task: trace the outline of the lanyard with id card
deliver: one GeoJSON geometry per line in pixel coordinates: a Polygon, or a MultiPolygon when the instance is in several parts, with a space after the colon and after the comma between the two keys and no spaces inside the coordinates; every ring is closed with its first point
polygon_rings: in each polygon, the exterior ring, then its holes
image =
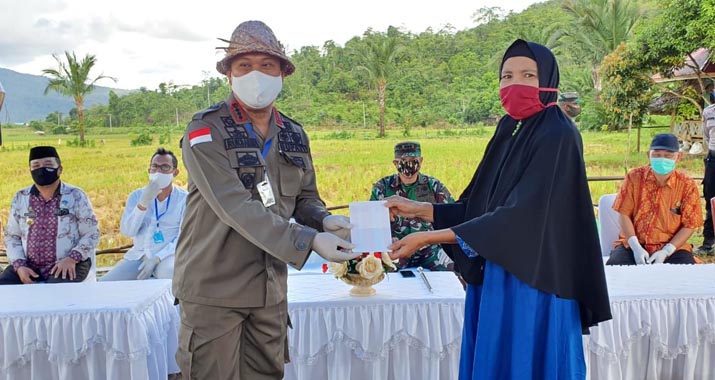
{"type": "Polygon", "coordinates": [[[161,217],[165,215],[168,211],[170,206],[171,194],[167,197],[166,207],[163,213],[159,214],[158,207],[158,203],[155,197],[154,202],[155,209],[156,225],[157,228],[152,237],[153,243],[156,244],[162,244],[165,240],[162,232],[159,228],[159,221],[161,217]]]}
{"type": "MultiPolygon", "coordinates": [[[[269,207],[275,205],[275,197],[270,183],[268,173],[267,164],[264,171],[264,180],[256,184],[257,190],[265,207],[269,207]]],[[[271,147],[272,143],[272,138],[266,141],[263,149],[261,153],[264,161],[271,147]]],[[[252,127],[251,123],[244,124],[247,131],[248,131],[252,138],[258,141],[257,137],[252,127]]]]}

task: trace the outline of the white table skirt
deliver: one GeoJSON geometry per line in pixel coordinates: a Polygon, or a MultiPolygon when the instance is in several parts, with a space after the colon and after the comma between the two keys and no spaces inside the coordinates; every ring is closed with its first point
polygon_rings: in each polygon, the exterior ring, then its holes
{"type": "Polygon", "coordinates": [[[692,380],[715,379],[715,264],[700,265],[606,266],[606,273],[613,319],[591,329],[591,336],[584,336],[586,358],[590,380],[605,379],[612,380],[669,379],[692,380]]]}
{"type": "Polygon", "coordinates": [[[178,314],[174,306],[170,280],[112,282],[0,286],[0,379],[36,379],[40,380],[59,379],[167,379],[167,374],[179,372],[174,357],[177,347],[178,314]]]}
{"type": "Polygon", "coordinates": [[[349,295],[349,286],[329,274],[289,275],[289,312],[293,325],[288,334],[291,362],[286,367],[285,380],[352,379],[422,379],[429,380],[457,378],[464,311],[464,290],[453,273],[432,272],[426,273],[435,293],[429,292],[419,277],[403,278],[398,274],[393,274],[375,286],[377,294],[370,297],[353,297],[349,295]]]}

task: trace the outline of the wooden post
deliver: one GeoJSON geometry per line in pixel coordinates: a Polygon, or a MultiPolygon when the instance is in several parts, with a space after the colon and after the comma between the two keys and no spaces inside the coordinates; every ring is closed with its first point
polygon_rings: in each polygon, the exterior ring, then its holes
{"type": "MultiPolygon", "coordinates": [[[[639,125],[637,129],[637,153],[640,153],[640,149],[641,131],[641,126],[639,125]]],[[[631,112],[629,123],[633,124],[632,123],[632,114],[631,112]]]]}

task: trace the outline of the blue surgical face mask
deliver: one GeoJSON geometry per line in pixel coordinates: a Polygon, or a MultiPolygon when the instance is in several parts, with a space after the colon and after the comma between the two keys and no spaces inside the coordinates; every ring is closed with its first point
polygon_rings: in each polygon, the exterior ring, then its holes
{"type": "Polygon", "coordinates": [[[651,157],[650,160],[650,165],[654,172],[659,175],[666,175],[674,170],[676,161],[675,160],[662,157],[651,157]]]}

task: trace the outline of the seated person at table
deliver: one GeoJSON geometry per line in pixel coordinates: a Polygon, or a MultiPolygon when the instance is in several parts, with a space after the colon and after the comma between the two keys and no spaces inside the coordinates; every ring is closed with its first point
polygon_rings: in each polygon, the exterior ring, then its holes
{"type": "MultiPolygon", "coordinates": [[[[421,165],[423,161],[420,144],[416,142],[402,142],[395,145],[393,163],[397,170],[395,174],[380,179],[373,187],[370,200],[382,200],[394,195],[398,195],[413,200],[432,203],[455,203],[449,191],[440,181],[433,177],[420,173],[421,165]]],[[[409,258],[401,258],[397,264],[397,268],[416,267],[421,267],[432,270],[453,270],[453,262],[446,254],[439,244],[424,246],[409,258]]],[[[432,223],[424,221],[418,218],[408,218],[397,216],[391,224],[393,238],[400,239],[414,232],[433,230],[432,223]]]]}
{"type": "Polygon", "coordinates": [[[45,146],[31,148],[29,158],[29,170],[35,184],[18,191],[13,198],[4,239],[10,265],[0,274],[0,285],[27,284],[38,282],[56,283],[65,282],[82,282],[87,276],[91,268],[91,260],[99,240],[98,224],[89,199],[81,189],[60,181],[60,176],[64,170],[55,147],[45,146]]]}
{"type": "Polygon", "coordinates": [[[606,265],[631,265],[651,263],[695,264],[691,245],[687,241],[694,231],[703,224],[699,194],[697,186],[691,177],[674,169],[681,156],[677,138],[671,134],[658,134],[653,139],[648,154],[650,165],[633,169],[627,175],[613,204],[613,209],[618,212],[621,231],[608,260],[606,265]]]}
{"type": "Polygon", "coordinates": [[[173,275],[175,249],[184,213],[187,194],[186,191],[172,184],[173,180],[178,174],[178,160],[171,151],[159,148],[151,158],[149,169],[149,182],[145,187],[134,191],[129,195],[119,229],[123,234],[134,239],[134,245],[111,271],[101,278],[100,281],[138,280],[153,278],[171,279],[173,275]]]}

